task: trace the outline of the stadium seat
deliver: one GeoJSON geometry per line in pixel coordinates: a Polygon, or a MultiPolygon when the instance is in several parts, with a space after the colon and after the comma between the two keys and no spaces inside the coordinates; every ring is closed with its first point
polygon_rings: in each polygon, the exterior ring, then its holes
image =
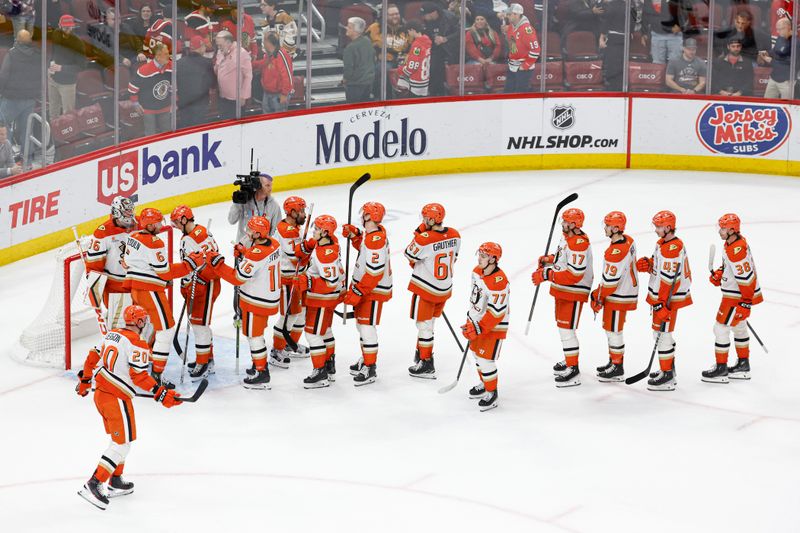
{"type": "Polygon", "coordinates": [[[577,31],[569,34],[566,39],[566,59],[569,61],[593,61],[599,58],[595,33],[583,31],[577,31]]]}
{"type": "MultiPolygon", "coordinates": [[[[464,66],[464,94],[468,95],[473,94],[481,94],[485,92],[484,69],[482,65],[478,64],[468,64],[464,66]]],[[[458,95],[459,91],[459,65],[446,65],[446,71],[445,84],[449,94],[454,95],[458,95]]]]}
{"type": "Polygon", "coordinates": [[[72,157],[76,154],[73,144],[81,138],[79,124],[74,111],[55,118],[50,121],[51,134],[56,150],[56,160],[59,161],[72,157]]]}
{"type": "Polygon", "coordinates": [[[79,131],[82,135],[93,136],[97,136],[108,132],[105,122],[104,114],[100,105],[96,103],[89,106],[83,107],[78,109],[74,112],[79,126],[79,131]]]}
{"type": "Polygon", "coordinates": [[[143,116],[138,110],[136,103],[129,100],[123,100],[119,102],[120,142],[142,137],[144,134],[143,116]]]}
{"type": "Polygon", "coordinates": [[[753,96],[759,97],[763,97],[770,77],[771,67],[756,66],[754,69],[753,96]]]}
{"type": "MultiPolygon", "coordinates": [[[[695,2],[692,7],[689,17],[689,21],[693,28],[700,30],[708,29],[711,22],[709,5],[703,2],[695,2]]],[[[715,3],[714,16],[714,29],[719,30],[726,25],[725,14],[721,5],[715,3]]]]}
{"type": "Polygon", "coordinates": [[[571,90],[584,91],[603,90],[604,86],[603,82],[602,65],[602,61],[597,60],[593,61],[569,61],[565,63],[565,68],[564,85],[571,90]]]}
{"type": "MultiPolygon", "coordinates": [[[[548,61],[546,68],[546,77],[545,90],[549,92],[552,91],[561,91],[564,89],[563,64],[561,61],[548,61]]],[[[541,85],[541,71],[542,67],[541,63],[537,63],[534,68],[534,72],[532,80],[532,88],[534,92],[539,92],[541,85]]]]}
{"type": "Polygon", "coordinates": [[[101,11],[95,0],[71,0],[71,5],[70,12],[81,24],[84,30],[89,24],[100,20],[101,16],[101,11]]]}
{"type": "Polygon", "coordinates": [[[659,64],[640,62],[631,62],[629,66],[629,90],[632,92],[655,92],[664,91],[666,64],[659,64]]]}
{"type": "Polygon", "coordinates": [[[76,106],[81,107],[92,104],[104,98],[111,98],[113,93],[104,86],[101,72],[96,69],[87,69],[78,73],[76,90],[77,94],[77,99],[76,106]]]}
{"type": "Polygon", "coordinates": [[[505,86],[506,76],[508,69],[507,65],[504,63],[493,63],[485,66],[485,76],[488,92],[493,93],[502,93],[505,86]]]}
{"type": "MultiPolygon", "coordinates": [[[[127,67],[122,67],[119,72],[119,91],[120,95],[127,94],[130,77],[130,71],[127,67]]],[[[102,73],[103,85],[105,89],[113,93],[114,83],[114,68],[105,68],[102,73]]]]}
{"type": "Polygon", "coordinates": [[[306,99],[305,77],[300,75],[293,75],[293,82],[294,92],[290,100],[290,108],[301,108],[305,107],[306,99]]]}
{"type": "Polygon", "coordinates": [[[650,51],[649,47],[643,44],[641,40],[641,36],[633,35],[631,38],[629,50],[629,57],[630,61],[640,61],[645,62],[650,61],[650,51]]]}
{"type": "Polygon", "coordinates": [[[563,52],[562,48],[562,44],[560,35],[556,32],[548,32],[547,39],[547,57],[548,61],[553,60],[562,60],[563,52]]]}
{"type": "Polygon", "coordinates": [[[707,59],[708,55],[708,37],[704,34],[701,34],[692,36],[697,42],[697,57],[703,59],[707,59]]]}

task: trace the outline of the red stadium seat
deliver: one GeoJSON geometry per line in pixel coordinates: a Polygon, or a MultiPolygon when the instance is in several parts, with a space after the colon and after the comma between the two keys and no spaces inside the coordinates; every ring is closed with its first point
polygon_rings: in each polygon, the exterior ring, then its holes
{"type": "Polygon", "coordinates": [[[138,138],[144,135],[143,117],[139,111],[137,105],[133,101],[127,100],[121,100],[119,104],[120,142],[138,138]]]}
{"type": "Polygon", "coordinates": [[[87,69],[78,73],[76,90],[77,94],[76,106],[85,106],[96,102],[101,99],[112,97],[113,93],[104,86],[101,72],[96,69],[87,69]]]}
{"type": "Polygon", "coordinates": [[[597,42],[594,33],[583,31],[577,31],[569,34],[566,39],[566,59],[569,61],[591,61],[599,58],[597,47],[597,42]]]}
{"type": "Polygon", "coordinates": [[[565,86],[572,90],[601,90],[604,88],[602,71],[602,61],[598,60],[594,61],[590,61],[566,62],[564,82],[565,86]]]}
{"type": "MultiPolygon", "coordinates": [[[[561,61],[548,61],[546,68],[546,76],[545,91],[560,91],[564,89],[563,64],[561,61]]],[[[535,65],[532,81],[532,87],[534,92],[539,92],[541,85],[541,75],[542,66],[540,62],[535,65]]]]}
{"type": "Polygon", "coordinates": [[[96,136],[107,132],[107,128],[105,123],[103,111],[99,104],[95,104],[75,110],[75,113],[81,134],[92,136],[96,136]]]}
{"type": "Polygon", "coordinates": [[[771,67],[755,66],[754,71],[753,96],[763,97],[770,77],[771,67]]]}
{"type": "Polygon", "coordinates": [[[488,92],[493,93],[499,93],[503,92],[505,86],[506,76],[508,69],[507,65],[504,63],[497,63],[493,64],[485,65],[485,76],[488,92]]]}
{"type": "MultiPolygon", "coordinates": [[[[711,22],[709,5],[703,2],[698,2],[693,4],[689,17],[690,24],[696,29],[708,29],[711,22]]],[[[719,4],[715,4],[714,15],[714,29],[718,30],[726,25],[725,15],[723,9],[719,4]]]]}
{"type": "Polygon", "coordinates": [[[664,90],[666,65],[650,63],[632,62],[629,66],[629,91],[656,92],[664,90]]]}
{"type": "Polygon", "coordinates": [[[306,99],[305,77],[300,75],[293,75],[293,82],[294,92],[290,100],[290,107],[300,108],[301,107],[305,107],[306,99]]]}
{"type": "Polygon", "coordinates": [[[548,32],[547,41],[547,56],[548,60],[562,60],[562,53],[563,55],[561,39],[560,35],[556,32],[548,32]]]}
{"type": "MultiPolygon", "coordinates": [[[[121,67],[119,73],[119,91],[120,95],[127,94],[130,77],[130,70],[125,67],[121,67]]],[[[106,90],[113,92],[114,84],[114,68],[105,68],[102,74],[103,85],[106,90]]]]}
{"type": "MultiPolygon", "coordinates": [[[[484,69],[482,65],[478,64],[468,64],[464,66],[464,94],[481,94],[485,92],[484,69]]],[[[449,94],[457,95],[459,91],[459,65],[446,65],[446,71],[445,84],[449,94]]]]}
{"type": "Polygon", "coordinates": [[[75,114],[71,112],[55,118],[50,121],[51,134],[56,150],[56,160],[60,161],[72,157],[78,153],[73,145],[81,139],[79,123],[75,114]]]}
{"type": "Polygon", "coordinates": [[[641,36],[635,35],[631,37],[629,52],[629,57],[630,61],[641,61],[645,62],[650,61],[650,51],[648,47],[642,43],[641,36]]]}

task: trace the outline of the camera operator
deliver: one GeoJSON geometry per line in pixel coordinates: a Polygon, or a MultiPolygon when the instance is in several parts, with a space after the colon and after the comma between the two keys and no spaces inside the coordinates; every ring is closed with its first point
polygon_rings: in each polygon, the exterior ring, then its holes
{"type": "Polygon", "coordinates": [[[255,216],[264,216],[270,221],[270,236],[274,233],[282,217],[280,207],[271,195],[273,178],[268,174],[254,172],[249,176],[240,177],[235,184],[241,188],[233,193],[233,201],[228,214],[228,223],[233,224],[238,224],[237,233],[237,241],[241,242],[245,236],[248,221],[255,216]]]}

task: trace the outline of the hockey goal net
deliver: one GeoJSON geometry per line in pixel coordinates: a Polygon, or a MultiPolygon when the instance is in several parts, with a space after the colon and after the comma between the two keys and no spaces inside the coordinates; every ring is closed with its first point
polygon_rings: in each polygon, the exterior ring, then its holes
{"type": "MultiPolygon", "coordinates": [[[[55,268],[48,295],[41,310],[37,316],[21,333],[11,352],[13,358],[25,364],[70,369],[72,365],[74,341],[93,335],[99,339],[100,332],[95,312],[89,303],[84,262],[74,242],[57,249],[55,256],[55,268]]],[[[173,242],[171,229],[165,226],[161,233],[167,233],[167,242],[169,257],[173,258],[173,242]]],[[[91,239],[85,236],[80,243],[85,252],[88,247],[91,239]]],[[[170,285],[168,296],[172,302],[172,289],[170,285]]]]}

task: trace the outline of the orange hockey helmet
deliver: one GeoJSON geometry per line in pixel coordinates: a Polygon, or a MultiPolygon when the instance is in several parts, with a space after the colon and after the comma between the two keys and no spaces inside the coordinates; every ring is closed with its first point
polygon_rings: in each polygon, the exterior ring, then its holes
{"type": "Polygon", "coordinates": [[[327,231],[329,236],[333,235],[337,227],[337,223],[334,217],[330,215],[323,214],[315,218],[314,223],[315,227],[321,230],[327,231]]]}
{"type": "Polygon", "coordinates": [[[502,249],[500,245],[494,242],[485,242],[479,246],[478,253],[484,253],[487,255],[495,257],[498,262],[502,255],[502,249]]]}
{"type": "Polygon", "coordinates": [[[741,220],[737,215],[732,213],[728,213],[721,216],[718,222],[720,228],[731,229],[738,234],[740,232],[741,220]]]}
{"type": "Polygon", "coordinates": [[[260,216],[255,216],[250,219],[247,224],[247,228],[253,232],[259,234],[260,238],[265,239],[269,237],[270,231],[270,225],[269,221],[266,217],[260,216]]]}
{"type": "Polygon", "coordinates": [[[437,203],[430,203],[423,206],[421,212],[423,217],[433,219],[436,224],[440,224],[443,222],[445,215],[445,208],[441,204],[437,203]]]}
{"type": "Polygon", "coordinates": [[[152,208],[144,208],[139,217],[139,223],[141,228],[144,228],[148,225],[160,223],[163,223],[163,214],[158,209],[152,208]]]}
{"type": "Polygon", "coordinates": [[[136,326],[143,329],[148,319],[148,312],[141,306],[133,304],[135,305],[130,305],[125,308],[123,314],[124,320],[126,325],[136,326]]]}
{"type": "Polygon", "coordinates": [[[615,226],[619,228],[620,232],[622,232],[625,230],[626,222],[626,218],[625,214],[620,211],[613,211],[604,216],[604,225],[611,227],[615,226]]]}
{"type": "Polygon", "coordinates": [[[569,223],[574,223],[577,228],[581,228],[584,222],[585,216],[582,210],[575,208],[569,208],[562,213],[562,220],[569,223]]]}
{"type": "Polygon", "coordinates": [[[381,223],[384,217],[386,212],[385,208],[381,203],[375,202],[368,202],[363,205],[361,210],[362,214],[366,214],[369,215],[371,220],[377,224],[381,223]]]}
{"type": "Polygon", "coordinates": [[[304,211],[306,207],[306,203],[304,199],[298,196],[290,196],[285,200],[283,204],[284,211],[288,216],[293,210],[299,212],[304,211]]]}
{"type": "Polygon", "coordinates": [[[185,205],[179,205],[173,209],[170,218],[172,223],[178,222],[185,217],[189,221],[195,219],[191,208],[185,205]]]}
{"type": "Polygon", "coordinates": [[[666,210],[662,210],[657,213],[653,216],[652,223],[656,226],[669,226],[673,229],[677,228],[676,227],[676,218],[675,214],[670,211],[666,210]]]}

